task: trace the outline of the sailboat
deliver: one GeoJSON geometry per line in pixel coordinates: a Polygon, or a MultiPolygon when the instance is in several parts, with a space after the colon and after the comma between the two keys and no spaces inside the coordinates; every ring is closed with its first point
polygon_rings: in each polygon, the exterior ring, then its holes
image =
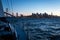
{"type": "Polygon", "coordinates": [[[1,0],[0,1],[0,40],[17,40],[17,37],[15,29],[13,28],[9,22],[9,21],[6,20],[6,17],[4,17],[4,13],[2,4],[1,0]]]}
{"type": "Polygon", "coordinates": [[[24,29],[19,29],[19,26],[18,28],[14,28],[11,24],[6,18],[4,15],[3,7],[2,4],[1,0],[0,1],[0,40],[28,40],[26,34],[23,30],[24,29]],[[18,37],[18,35],[19,35],[19,36],[18,37]]]}

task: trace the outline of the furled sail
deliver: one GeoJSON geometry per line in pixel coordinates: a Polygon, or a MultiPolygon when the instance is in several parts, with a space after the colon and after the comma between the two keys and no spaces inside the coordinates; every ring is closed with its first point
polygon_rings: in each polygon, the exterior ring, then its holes
{"type": "Polygon", "coordinates": [[[0,0],[0,17],[4,17],[4,14],[3,10],[2,1],[0,0]]]}

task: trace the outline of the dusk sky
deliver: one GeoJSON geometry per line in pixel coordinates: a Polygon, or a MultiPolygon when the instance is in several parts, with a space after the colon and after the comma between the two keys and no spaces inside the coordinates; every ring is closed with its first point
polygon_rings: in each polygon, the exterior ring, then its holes
{"type": "Polygon", "coordinates": [[[55,15],[56,15],[60,16],[60,0],[10,0],[6,1],[8,0],[2,0],[4,11],[6,8],[10,8],[9,9],[12,13],[12,9],[13,7],[13,11],[14,13],[18,12],[19,14],[30,15],[32,13],[37,13],[35,12],[41,13],[48,12],[46,13],[51,14],[51,12],[55,15]],[[12,1],[12,7],[11,5],[11,1],[12,1]]]}

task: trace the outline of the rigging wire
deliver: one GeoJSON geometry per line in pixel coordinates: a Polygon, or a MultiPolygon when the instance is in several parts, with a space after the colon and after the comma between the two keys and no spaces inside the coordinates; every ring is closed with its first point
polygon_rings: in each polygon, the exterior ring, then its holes
{"type": "Polygon", "coordinates": [[[13,2],[14,1],[10,0],[11,6],[12,14],[13,12],[13,2]]]}
{"type": "Polygon", "coordinates": [[[7,7],[10,11],[10,7],[9,0],[6,0],[7,4],[7,7]]]}
{"type": "Polygon", "coordinates": [[[12,11],[10,12],[13,12],[13,3],[12,5],[13,1],[11,0],[5,0],[7,1],[7,5],[8,7],[7,8],[12,11]]]}
{"type": "Polygon", "coordinates": [[[13,9],[12,0],[5,0],[7,6],[6,7],[6,13],[7,11],[9,15],[10,14],[13,13],[13,9]]]}

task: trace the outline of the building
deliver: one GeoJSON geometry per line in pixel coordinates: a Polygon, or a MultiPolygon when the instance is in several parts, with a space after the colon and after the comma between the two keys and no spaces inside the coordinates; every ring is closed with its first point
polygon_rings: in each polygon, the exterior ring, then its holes
{"type": "Polygon", "coordinates": [[[18,17],[18,13],[16,13],[16,17],[18,17]]]}

